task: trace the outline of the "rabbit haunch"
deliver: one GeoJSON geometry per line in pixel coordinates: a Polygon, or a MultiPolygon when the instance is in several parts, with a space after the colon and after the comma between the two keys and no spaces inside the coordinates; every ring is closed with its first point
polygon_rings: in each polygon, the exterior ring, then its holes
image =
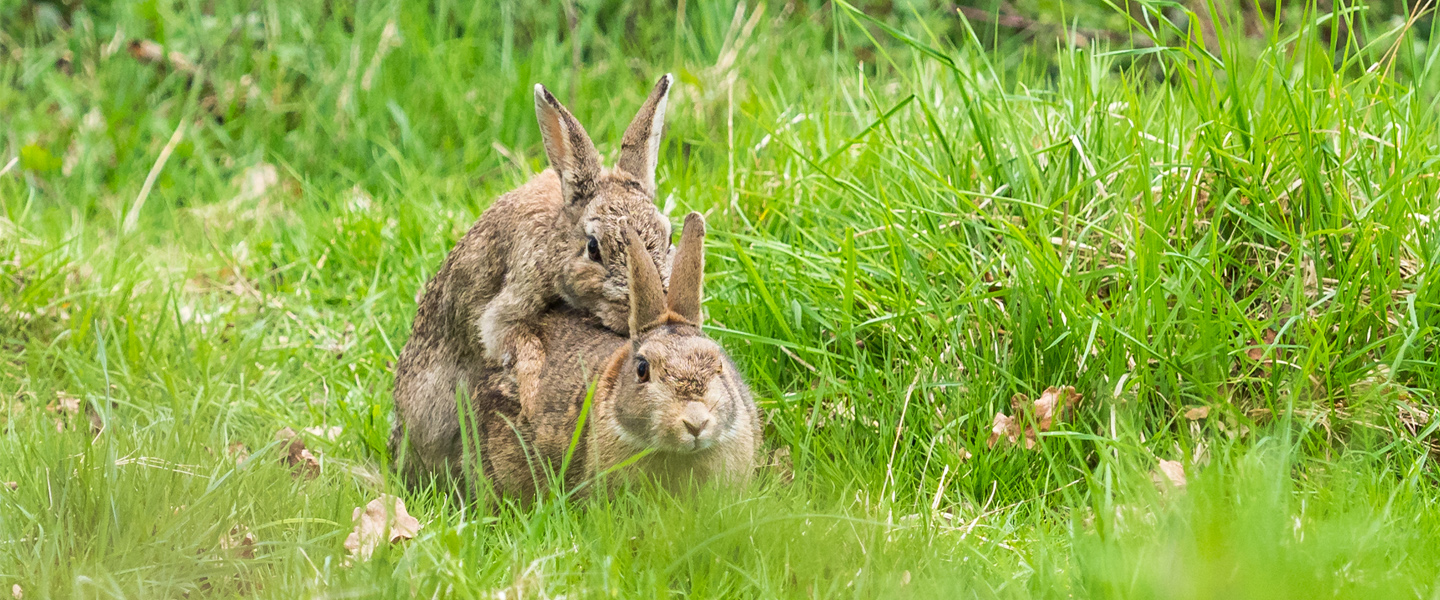
{"type": "Polygon", "coordinates": [[[616,169],[603,168],[593,143],[575,118],[541,85],[535,87],[536,113],[551,168],[497,199],[456,244],[435,276],[424,287],[410,336],[397,362],[394,394],[396,417],[390,443],[393,455],[404,460],[406,480],[455,469],[443,462],[461,435],[456,410],[456,386],[461,380],[478,381],[482,373],[508,367],[515,381],[522,415],[530,415],[535,408],[541,366],[546,358],[538,334],[539,315],[560,301],[618,334],[627,333],[630,300],[625,232],[628,227],[640,236],[641,259],[668,275],[671,250],[671,225],[654,205],[656,163],[672,76],[660,79],[624,134],[616,169]]]}
{"type": "MultiPolygon", "coordinates": [[[[563,307],[549,312],[539,322],[545,354],[539,409],[532,418],[519,415],[514,391],[502,371],[491,371],[472,388],[477,437],[470,451],[480,457],[483,476],[498,494],[526,499],[550,485],[543,474],[559,470],[569,449],[590,383],[594,382],[593,404],[565,479],[571,487],[614,468],[642,452],[650,451],[635,463],[609,476],[611,481],[638,476],[652,478],[671,488],[710,480],[742,485],[751,477],[762,441],[760,414],[737,368],[722,348],[699,330],[704,224],[699,214],[692,213],[686,220],[667,296],[658,272],[650,262],[631,257],[631,328],[628,339],[600,326],[594,319],[563,307]]],[[[451,460],[458,462],[463,450],[457,447],[451,460]]],[[[633,232],[629,234],[635,246],[643,244],[633,232]]]]}

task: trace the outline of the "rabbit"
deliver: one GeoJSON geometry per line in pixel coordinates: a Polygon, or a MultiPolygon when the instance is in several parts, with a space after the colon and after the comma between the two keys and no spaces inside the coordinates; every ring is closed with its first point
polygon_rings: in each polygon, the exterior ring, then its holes
{"type": "Polygon", "coordinates": [[[645,259],[644,241],[634,230],[627,230],[631,295],[628,337],[601,326],[594,318],[562,306],[541,317],[540,328],[546,359],[542,376],[543,410],[531,419],[517,416],[518,405],[505,388],[503,376],[492,375],[473,391],[476,438],[468,450],[479,455],[481,471],[471,476],[485,479],[493,492],[527,501],[550,487],[545,471],[556,472],[564,465],[590,385],[594,385],[591,407],[564,477],[570,489],[615,469],[605,480],[611,483],[638,476],[649,477],[671,490],[709,481],[742,486],[751,479],[763,441],[760,410],[728,353],[700,331],[704,220],[697,212],[686,216],[667,295],[654,262],[645,259]],[[621,469],[615,468],[647,450],[636,462],[621,469]]]}
{"type": "Polygon", "coordinates": [[[535,107],[550,167],[520,187],[497,198],[453,248],[419,300],[411,334],[397,361],[393,393],[396,415],[389,445],[405,480],[418,484],[425,475],[454,475],[458,465],[446,464],[460,438],[456,404],[457,384],[497,364],[512,370],[523,416],[533,412],[543,353],[535,323],[546,308],[561,302],[597,319],[600,325],[622,335],[628,332],[629,296],[624,226],[637,232],[642,250],[638,255],[668,277],[671,253],[671,224],[654,205],[656,165],[672,75],[662,76],[624,134],[616,168],[606,169],[585,130],[543,85],[535,85],[535,107]]]}

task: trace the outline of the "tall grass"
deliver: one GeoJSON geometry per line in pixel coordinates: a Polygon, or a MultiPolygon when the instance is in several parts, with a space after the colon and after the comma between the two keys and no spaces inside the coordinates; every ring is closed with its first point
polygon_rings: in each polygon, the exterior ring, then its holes
{"type": "Polygon", "coordinates": [[[1383,20],[1356,5],[1305,9],[1251,33],[1221,6],[1209,37],[1179,8],[1145,2],[1089,9],[1144,43],[1015,41],[939,7],[866,11],[843,2],[751,6],[717,3],[582,2],[540,7],[505,1],[494,4],[138,3],[48,12],[3,27],[0,99],[5,174],[0,175],[0,483],[0,575],[30,597],[276,596],[645,597],[1433,597],[1440,560],[1432,441],[1440,319],[1435,45],[1430,18],[1383,20]],[[424,525],[418,538],[351,565],[342,546],[354,507],[400,486],[387,477],[391,369],[413,318],[416,293],[489,200],[544,168],[529,87],[539,81],[557,91],[612,160],[623,128],[658,72],[678,75],[659,172],[660,202],[674,217],[696,209],[709,215],[708,331],[735,356],[766,412],[770,462],[754,490],[680,497],[643,489],[584,503],[477,511],[436,492],[405,495],[424,525]],[[1077,413],[1030,450],[987,445],[993,416],[1019,395],[1069,384],[1085,395],[1077,413]],[[338,438],[307,437],[323,464],[318,479],[293,478],[273,434],[283,427],[341,427],[338,438]],[[152,39],[184,60],[137,61],[128,40],[152,39]],[[1154,472],[1160,459],[1182,463],[1189,483],[1178,489],[1154,472]],[[253,553],[222,546],[236,524],[254,533],[253,553]],[[1338,41],[1329,28],[1340,18],[1361,35],[1338,41]]]}

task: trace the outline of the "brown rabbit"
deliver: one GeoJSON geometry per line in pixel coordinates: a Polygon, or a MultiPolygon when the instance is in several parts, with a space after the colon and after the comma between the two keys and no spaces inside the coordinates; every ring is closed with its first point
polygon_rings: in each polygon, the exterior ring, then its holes
{"type": "Polygon", "coordinates": [[[535,87],[536,113],[551,168],[493,202],[451,252],[440,270],[425,286],[409,338],[397,362],[394,392],[396,415],[390,446],[407,480],[416,484],[423,475],[454,475],[459,465],[446,463],[458,448],[459,432],[456,405],[456,384],[502,364],[512,369],[523,416],[533,412],[543,353],[536,326],[541,312],[559,301],[596,318],[602,326],[622,335],[628,331],[629,297],[627,278],[626,227],[639,234],[642,259],[668,276],[671,226],[654,205],[656,162],[672,75],[662,77],[624,134],[617,168],[605,169],[589,136],[572,115],[540,84],[535,87]]]}
{"type": "Polygon", "coordinates": [[[643,240],[632,230],[628,232],[631,302],[628,339],[599,326],[594,319],[562,307],[543,315],[539,326],[547,358],[542,377],[542,407],[534,419],[519,418],[513,394],[505,391],[504,375],[493,373],[474,389],[476,436],[467,449],[473,454],[478,447],[484,477],[499,495],[527,499],[547,488],[546,471],[556,472],[563,464],[590,385],[594,382],[593,403],[565,478],[570,487],[611,470],[640,453],[649,452],[633,464],[617,471],[608,480],[640,475],[652,477],[667,487],[714,480],[743,485],[752,475],[762,443],[760,413],[736,367],[724,350],[700,331],[704,220],[697,212],[687,215],[667,295],[653,262],[645,259],[643,240]]]}

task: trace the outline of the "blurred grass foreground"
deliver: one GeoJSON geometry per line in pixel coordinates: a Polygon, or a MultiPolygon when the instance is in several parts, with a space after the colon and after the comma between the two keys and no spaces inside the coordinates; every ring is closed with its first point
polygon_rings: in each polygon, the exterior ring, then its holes
{"type": "Polygon", "coordinates": [[[15,597],[910,598],[1438,598],[1440,585],[1436,417],[1440,327],[1440,70],[1433,2],[1036,1],[724,2],[617,0],[380,3],[181,0],[0,2],[0,501],[0,590],[15,597]],[[495,196],[547,167],[533,113],[532,84],[553,88],[613,162],[622,128],[660,73],[676,73],[656,199],[672,220],[697,209],[709,218],[707,331],[734,355],[766,413],[767,463],[751,490],[675,496],[642,487],[586,502],[455,504],[446,490],[406,491],[389,474],[392,365],[408,334],[417,295],[455,241],[495,196]],[[346,547],[360,506],[401,498],[419,529],[362,555],[346,547]],[[1034,418],[1032,401],[1074,400],[1046,429],[1034,418]]]}

